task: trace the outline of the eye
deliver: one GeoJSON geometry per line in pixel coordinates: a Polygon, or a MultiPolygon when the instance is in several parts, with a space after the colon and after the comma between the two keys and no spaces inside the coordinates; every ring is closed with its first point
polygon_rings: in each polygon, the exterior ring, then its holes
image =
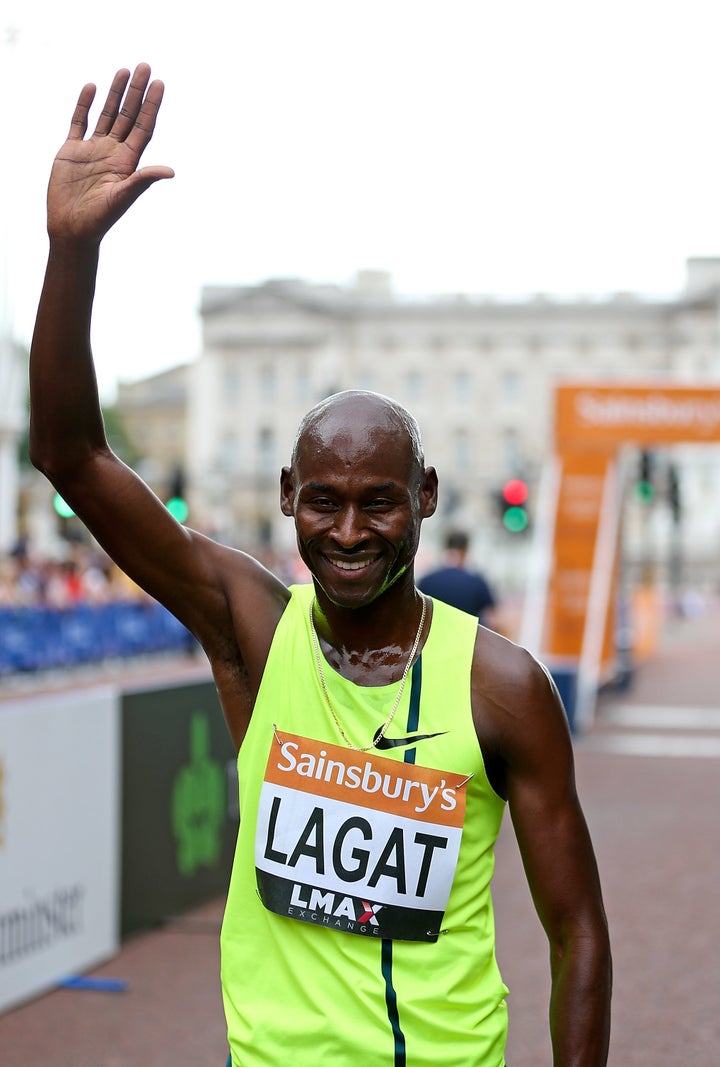
{"type": "Polygon", "coordinates": [[[324,511],[336,509],[336,503],[330,498],[326,496],[318,496],[312,498],[309,502],[311,507],[324,511]]]}

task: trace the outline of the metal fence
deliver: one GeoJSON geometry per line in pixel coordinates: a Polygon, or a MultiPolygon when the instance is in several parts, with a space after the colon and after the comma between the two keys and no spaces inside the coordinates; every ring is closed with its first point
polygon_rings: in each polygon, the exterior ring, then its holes
{"type": "Polygon", "coordinates": [[[61,609],[46,607],[0,607],[0,676],[49,669],[165,651],[189,651],[195,647],[193,635],[170,613],[154,600],[91,605],[83,604],[61,609]]]}

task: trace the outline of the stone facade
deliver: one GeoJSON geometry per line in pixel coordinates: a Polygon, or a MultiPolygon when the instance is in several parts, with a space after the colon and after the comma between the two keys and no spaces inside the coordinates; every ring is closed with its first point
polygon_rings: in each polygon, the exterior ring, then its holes
{"type": "MultiPolygon", "coordinates": [[[[695,383],[720,381],[720,258],[688,260],[687,287],[680,294],[659,299],[623,293],[607,297],[563,297],[541,295],[515,300],[465,295],[407,298],[394,294],[389,276],[377,272],[361,273],[352,287],[325,286],[294,279],[276,279],[254,286],[205,287],[201,304],[203,342],[201,356],[187,368],[187,433],[184,456],[193,515],[218,536],[242,547],[289,550],[294,538],[292,524],[278,512],[278,474],[289,457],[297,424],[310,405],[343,388],[370,388],[394,397],[415,414],[423,432],[426,457],[439,471],[441,490],[439,517],[426,527],[430,552],[446,526],[457,523],[473,531],[476,554],[493,560],[509,581],[528,538],[508,535],[499,523],[497,497],[506,478],[526,478],[533,496],[549,452],[554,382],[568,378],[669,379],[695,383]]],[[[717,449],[707,448],[703,458],[678,448],[672,458],[681,471],[684,498],[689,505],[717,475],[717,449]]],[[[170,435],[162,409],[147,407],[145,418],[165,442],[170,435]]],[[[699,533],[717,543],[718,507],[699,533]]],[[[124,386],[117,402],[124,413],[130,393],[124,386]]],[[[165,388],[167,381],[162,374],[146,382],[149,393],[153,382],[165,388]]],[[[152,458],[165,464],[158,442],[152,458]]],[[[626,461],[631,466],[638,458],[630,449],[626,461]]]]}
{"type": "Polygon", "coordinates": [[[116,405],[122,419],[124,430],[137,453],[143,458],[136,466],[139,473],[161,498],[167,498],[178,470],[185,472],[188,443],[188,412],[190,400],[188,389],[189,365],[180,365],[145,379],[133,382],[119,382],[116,405]]]}

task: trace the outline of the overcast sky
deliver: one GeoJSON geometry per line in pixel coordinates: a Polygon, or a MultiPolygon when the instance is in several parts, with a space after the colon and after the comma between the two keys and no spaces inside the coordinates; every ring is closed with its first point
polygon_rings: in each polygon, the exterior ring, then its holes
{"type": "Polygon", "coordinates": [[[3,292],[19,340],[29,341],[46,254],[44,199],[51,159],[64,140],[80,86],[94,80],[103,99],[114,70],[146,59],[167,87],[155,137],[143,160],[172,165],[177,176],[150,189],[104,241],[93,337],[101,389],[109,398],[117,379],[134,379],[194,357],[200,348],[196,310],[203,284],[257,282],[274,275],[346,283],[363,267],[389,270],[399,293],[678,292],[683,283],[686,256],[720,254],[720,183],[718,57],[720,6],[709,1],[481,0],[208,0],[190,7],[151,0],[125,0],[115,7],[92,0],[3,0],[0,29],[17,28],[16,44],[0,46],[3,165],[0,173],[3,292]]]}

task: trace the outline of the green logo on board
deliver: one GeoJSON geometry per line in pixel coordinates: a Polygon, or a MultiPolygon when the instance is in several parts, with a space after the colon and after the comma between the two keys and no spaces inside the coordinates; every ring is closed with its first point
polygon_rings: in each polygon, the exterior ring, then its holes
{"type": "Polygon", "coordinates": [[[212,867],[218,863],[222,845],[222,829],[225,815],[226,787],[222,765],[210,756],[210,734],[208,717],[200,713],[194,713],[190,723],[189,748],[190,761],[178,773],[173,787],[171,807],[172,827],[177,846],[176,859],[179,872],[189,877],[201,867],[212,867]]]}

